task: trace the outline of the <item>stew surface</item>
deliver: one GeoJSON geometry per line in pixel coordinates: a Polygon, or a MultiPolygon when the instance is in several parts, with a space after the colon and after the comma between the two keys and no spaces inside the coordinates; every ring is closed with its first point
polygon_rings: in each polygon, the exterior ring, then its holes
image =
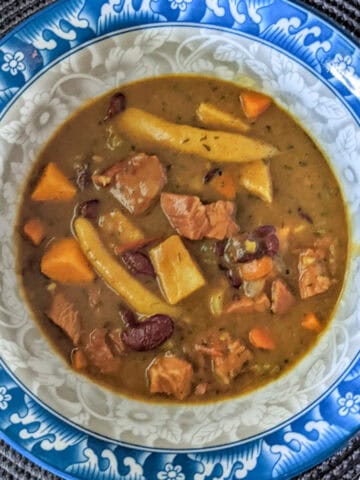
{"type": "Polygon", "coordinates": [[[319,149],[297,123],[268,97],[222,81],[202,77],[172,76],[132,83],[87,104],[66,121],[45,146],[28,178],[17,221],[18,271],[33,315],[57,351],[79,372],[120,393],[143,400],[195,402],[215,400],[244,393],[278,377],[310,349],[330,319],[342,287],[347,257],[347,232],[346,213],[337,181],[319,149]]]}

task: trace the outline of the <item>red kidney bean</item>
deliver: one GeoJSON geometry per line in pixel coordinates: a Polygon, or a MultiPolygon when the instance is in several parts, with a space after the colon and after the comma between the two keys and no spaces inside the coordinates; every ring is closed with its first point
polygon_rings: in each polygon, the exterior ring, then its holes
{"type": "Polygon", "coordinates": [[[153,266],[150,260],[144,253],[136,251],[127,251],[122,254],[122,259],[127,268],[132,272],[136,274],[140,274],[150,276],[155,278],[156,276],[153,266]]]}
{"type": "Polygon", "coordinates": [[[210,182],[216,175],[221,176],[222,174],[222,170],[219,168],[213,168],[206,173],[203,179],[203,183],[206,184],[210,182]]]}
{"type": "Polygon", "coordinates": [[[88,219],[93,220],[97,219],[98,215],[99,203],[100,203],[98,199],[92,199],[82,202],[78,207],[78,211],[79,215],[88,219]]]}
{"type": "Polygon", "coordinates": [[[279,240],[278,238],[275,234],[271,234],[264,239],[264,248],[265,254],[271,257],[275,256],[278,253],[279,249],[279,240]]]}
{"type": "Polygon", "coordinates": [[[111,97],[107,113],[104,119],[104,121],[106,121],[112,118],[116,115],[120,113],[125,110],[126,106],[126,98],[124,94],[120,92],[119,92],[117,93],[116,93],[111,97]]]}
{"type": "Polygon", "coordinates": [[[276,232],[275,227],[272,225],[262,225],[258,227],[253,231],[253,235],[254,235],[261,238],[265,237],[276,232]]]}
{"type": "Polygon", "coordinates": [[[229,269],[226,274],[227,277],[232,287],[236,289],[240,288],[241,284],[242,286],[242,281],[239,273],[237,269],[233,268],[235,269],[229,269]]]}
{"type": "Polygon", "coordinates": [[[120,314],[121,319],[126,327],[131,327],[136,326],[137,322],[135,315],[131,310],[123,308],[122,307],[119,311],[119,316],[120,314]]]}
{"type": "Polygon", "coordinates": [[[165,342],[173,334],[174,328],[173,320],[169,317],[161,314],[156,314],[141,322],[136,322],[136,324],[128,328],[122,332],[122,341],[131,349],[137,351],[148,351],[156,348],[165,342]]]}
{"type": "Polygon", "coordinates": [[[216,242],[215,247],[215,251],[216,255],[221,257],[224,255],[226,243],[226,242],[225,238],[224,240],[220,240],[216,242]]]}

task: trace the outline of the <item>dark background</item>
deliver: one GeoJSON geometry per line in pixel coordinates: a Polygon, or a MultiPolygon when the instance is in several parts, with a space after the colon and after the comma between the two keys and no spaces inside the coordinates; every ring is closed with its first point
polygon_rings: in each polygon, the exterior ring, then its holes
{"type": "MultiPolygon", "coordinates": [[[[358,435],[341,451],[320,465],[299,477],[295,480],[360,480],[360,435],[358,435]]],[[[349,35],[358,43],[360,39],[360,0],[305,0],[297,3],[303,3],[333,20],[349,35]]],[[[56,476],[51,474],[36,466],[0,440],[0,480],[59,480],[56,476]]],[[[54,0],[0,0],[0,38],[23,20],[40,9],[54,2],[54,0]]]]}

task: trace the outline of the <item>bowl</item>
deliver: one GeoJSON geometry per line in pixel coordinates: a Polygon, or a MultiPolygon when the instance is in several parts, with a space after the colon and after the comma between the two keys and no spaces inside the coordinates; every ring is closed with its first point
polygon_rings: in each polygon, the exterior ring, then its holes
{"type": "Polygon", "coordinates": [[[51,471],[69,479],[172,479],[239,478],[286,479],[312,466],[340,447],[358,429],[360,420],[359,302],[360,274],[359,248],[360,242],[360,166],[357,160],[360,149],[359,117],[360,107],[359,49],[336,28],[299,5],[285,0],[234,1],[146,0],[101,1],[63,0],[42,11],[6,36],[0,44],[0,203],[1,207],[0,226],[1,266],[0,279],[0,436],[30,458],[51,471]],[[173,73],[202,74],[232,81],[243,86],[266,92],[297,119],[325,153],[340,184],[348,210],[350,232],[349,260],[343,291],[331,324],[311,352],[286,375],[254,392],[218,403],[190,406],[144,403],[116,395],[70,370],[53,351],[30,316],[15,273],[14,224],[24,182],[40,149],[57,127],[85,101],[122,84],[144,78],[173,73]]]}

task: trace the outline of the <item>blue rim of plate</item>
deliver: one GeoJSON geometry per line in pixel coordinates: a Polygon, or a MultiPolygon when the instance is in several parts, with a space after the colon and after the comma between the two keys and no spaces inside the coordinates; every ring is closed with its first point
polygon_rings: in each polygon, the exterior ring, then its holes
{"type": "MultiPolygon", "coordinates": [[[[240,444],[202,450],[163,450],[126,446],[78,428],[52,411],[31,395],[6,365],[0,363],[0,437],[32,461],[65,479],[134,480],[147,479],[172,480],[191,480],[197,475],[198,480],[245,478],[249,480],[288,479],[319,463],[337,450],[356,433],[360,425],[360,387],[360,354],[326,393],[299,415],[257,438],[245,441],[240,444]],[[34,421],[27,426],[29,432],[36,432],[41,429],[42,434],[25,436],[20,432],[24,429],[11,420],[16,416],[22,418],[30,413],[34,421]]],[[[59,0],[19,25],[0,41],[0,117],[29,84],[61,57],[71,53],[85,43],[128,28],[168,22],[179,25],[197,24],[224,29],[265,41],[301,62],[339,97],[359,123],[360,113],[360,100],[350,86],[338,80],[324,67],[327,58],[338,54],[344,62],[344,67],[356,72],[360,72],[360,50],[350,38],[330,21],[314,13],[302,3],[284,0],[158,0],[59,0]],[[311,39],[296,41],[290,36],[269,34],[266,28],[276,21],[296,15],[301,21],[300,29],[311,25],[319,28],[319,39],[325,39],[332,45],[328,52],[311,52],[311,39]],[[3,70],[5,52],[13,55],[22,51],[24,68],[15,74],[3,70]],[[244,15],[244,23],[236,23],[229,9],[229,2],[235,3],[244,15]],[[42,39],[56,41],[53,49],[35,49],[33,42],[42,39]],[[99,22],[103,4],[112,5],[112,16],[105,22],[99,22]],[[65,32],[72,27],[76,34],[72,41],[61,38],[61,31],[65,32]],[[248,7],[251,2],[258,16],[249,14],[248,7]],[[60,36],[55,33],[56,27],[60,36]]]]}

